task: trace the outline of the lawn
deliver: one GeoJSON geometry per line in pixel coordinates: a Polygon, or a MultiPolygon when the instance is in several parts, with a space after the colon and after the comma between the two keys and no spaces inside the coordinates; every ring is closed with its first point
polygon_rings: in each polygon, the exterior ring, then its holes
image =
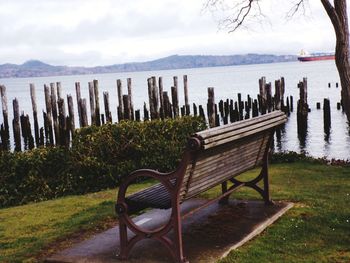
{"type": "MultiPolygon", "coordinates": [[[[295,206],[273,225],[266,230],[258,237],[228,255],[222,262],[350,262],[350,167],[329,166],[301,161],[296,163],[282,164],[275,164],[270,166],[271,183],[271,192],[274,200],[289,200],[295,202],[295,206]]],[[[110,190],[82,196],[72,196],[50,201],[4,209],[0,209],[0,262],[33,262],[60,248],[69,245],[72,239],[87,237],[96,232],[101,231],[114,223],[115,218],[113,206],[115,199],[116,190],[110,190]]],[[[251,199],[259,198],[256,194],[250,190],[242,189],[233,195],[234,198],[251,199]]],[[[147,186],[151,183],[143,183],[133,187],[133,191],[147,186]]],[[[218,188],[210,191],[202,196],[209,197],[215,195],[218,188]]],[[[253,174],[249,172],[243,177],[249,177],[253,174]]]]}

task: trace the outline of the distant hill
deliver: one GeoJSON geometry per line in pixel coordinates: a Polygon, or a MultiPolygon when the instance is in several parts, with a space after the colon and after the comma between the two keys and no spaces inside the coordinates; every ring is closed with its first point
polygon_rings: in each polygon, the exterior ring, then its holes
{"type": "Polygon", "coordinates": [[[85,67],[53,66],[37,60],[30,60],[21,65],[11,64],[4,64],[0,65],[0,78],[23,77],[36,77],[51,76],[66,75],[89,74],[105,73],[124,72],[138,71],[159,70],[189,68],[211,67],[252,64],[271,63],[281,62],[296,61],[298,57],[291,55],[287,55],[281,56],[265,54],[248,54],[244,55],[214,56],[193,55],[183,56],[175,55],[147,62],[137,62],[111,65],[107,66],[85,67]]]}

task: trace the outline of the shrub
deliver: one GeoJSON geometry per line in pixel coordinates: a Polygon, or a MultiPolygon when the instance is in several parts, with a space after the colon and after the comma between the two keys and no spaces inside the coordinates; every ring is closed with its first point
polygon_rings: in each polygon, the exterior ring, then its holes
{"type": "Polygon", "coordinates": [[[206,125],[202,119],[195,117],[185,117],[174,120],[170,119],[163,121],[136,122],[124,121],[118,124],[107,124],[100,127],[92,126],[77,130],[70,149],[59,147],[40,148],[24,152],[0,152],[0,207],[4,207],[27,203],[33,201],[38,201],[50,199],[70,194],[80,194],[115,187],[119,184],[121,178],[127,175],[134,170],[142,168],[156,169],[160,171],[170,171],[174,169],[180,159],[188,137],[197,131],[205,129],[206,125]]]}

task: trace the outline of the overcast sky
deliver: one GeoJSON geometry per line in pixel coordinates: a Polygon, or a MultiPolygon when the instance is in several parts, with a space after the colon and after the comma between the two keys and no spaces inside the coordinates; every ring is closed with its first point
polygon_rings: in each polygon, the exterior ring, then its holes
{"type": "Polygon", "coordinates": [[[298,54],[302,48],[311,51],[329,51],[334,49],[335,38],[332,26],[319,0],[310,0],[309,9],[306,16],[297,16],[289,21],[284,18],[293,0],[264,0],[263,11],[270,19],[264,24],[250,24],[248,29],[229,34],[224,30],[218,30],[218,21],[223,14],[202,11],[205,0],[0,0],[0,64],[7,63],[13,63],[20,64],[29,59],[38,59],[54,65],[88,66],[116,64],[135,61],[147,61],[175,54],[184,55],[220,55],[254,53],[291,54],[298,54]]]}

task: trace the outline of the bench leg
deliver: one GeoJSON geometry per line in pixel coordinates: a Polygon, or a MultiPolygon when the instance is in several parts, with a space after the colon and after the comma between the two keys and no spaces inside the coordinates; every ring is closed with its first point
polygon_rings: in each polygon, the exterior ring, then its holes
{"type": "Polygon", "coordinates": [[[127,260],[129,252],[128,251],[128,241],[127,230],[127,226],[125,223],[123,218],[120,218],[119,221],[119,227],[120,245],[120,250],[118,254],[117,255],[118,259],[123,260],[127,260]]]}
{"type": "MultiPolygon", "coordinates": [[[[229,195],[228,195],[220,199],[219,200],[219,204],[226,205],[224,204],[228,204],[229,199],[229,195]]],[[[228,189],[227,186],[227,181],[226,181],[222,183],[221,186],[222,190],[222,194],[226,193],[228,189]]]]}
{"type": "Polygon", "coordinates": [[[266,205],[273,205],[273,202],[270,197],[269,182],[268,168],[266,164],[266,167],[264,166],[261,172],[263,173],[263,194],[262,194],[266,205]]]}
{"type": "Polygon", "coordinates": [[[174,221],[173,219],[174,225],[173,223],[174,233],[174,249],[176,261],[180,263],[188,263],[188,262],[184,256],[183,250],[182,233],[181,217],[180,210],[180,206],[178,205],[177,207],[173,209],[173,213],[174,221]]]}

